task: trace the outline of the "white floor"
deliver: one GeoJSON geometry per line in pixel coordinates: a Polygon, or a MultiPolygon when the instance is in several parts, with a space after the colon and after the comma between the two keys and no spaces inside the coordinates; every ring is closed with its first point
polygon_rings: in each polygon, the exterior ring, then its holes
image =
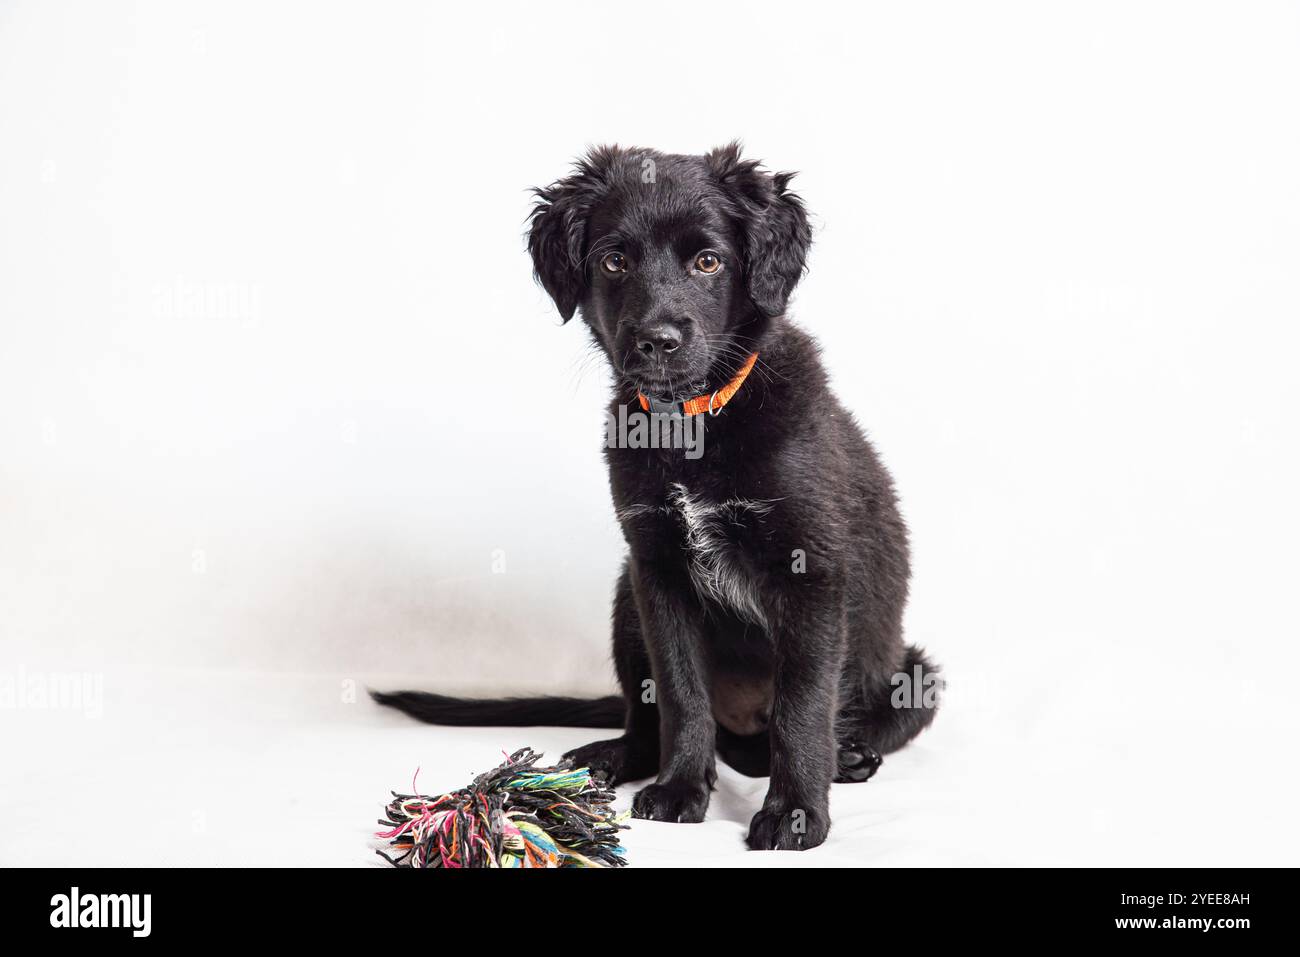
{"type": "MultiPolygon", "coordinates": [[[[418,767],[420,788],[429,793],[455,788],[498,761],[501,752],[530,744],[553,757],[593,736],[582,729],[446,729],[419,725],[373,705],[355,679],[334,676],[186,671],[105,672],[102,702],[92,709],[41,709],[39,696],[0,711],[0,749],[6,758],[0,801],[0,865],[232,865],[385,866],[373,853],[372,827],[391,789],[407,790],[418,767]]],[[[767,784],[722,769],[707,822],[691,826],[633,821],[625,839],[634,866],[983,865],[1022,864],[1278,864],[1295,861],[1290,788],[1247,786],[1232,767],[1242,765],[1258,783],[1271,779],[1268,765],[1256,762],[1248,737],[1237,754],[1219,754],[1175,733],[1158,740],[1080,741],[1067,693],[1016,727],[989,719],[999,711],[954,696],[932,729],[905,751],[889,757],[876,779],[864,785],[835,785],[832,795],[833,829],[825,846],[807,853],[747,853],[741,840],[767,784]]],[[[389,688],[398,678],[369,680],[389,688]]],[[[619,793],[625,808],[635,788],[619,793]]]]}

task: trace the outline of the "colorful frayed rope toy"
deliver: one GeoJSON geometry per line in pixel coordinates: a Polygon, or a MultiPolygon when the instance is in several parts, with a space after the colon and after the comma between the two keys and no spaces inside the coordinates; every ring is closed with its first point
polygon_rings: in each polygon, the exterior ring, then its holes
{"type": "Polygon", "coordinates": [[[436,797],[395,793],[379,824],[389,829],[375,833],[402,854],[394,858],[380,849],[375,852],[397,867],[422,868],[614,867],[626,864],[617,832],[626,827],[611,809],[614,793],[586,768],[570,769],[536,766],[542,755],[526,747],[509,756],[499,767],[478,777],[466,788],[436,797]]]}

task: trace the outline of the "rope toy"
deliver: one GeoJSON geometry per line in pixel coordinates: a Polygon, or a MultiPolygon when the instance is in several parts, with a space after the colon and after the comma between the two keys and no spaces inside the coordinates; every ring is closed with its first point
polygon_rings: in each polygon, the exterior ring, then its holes
{"type": "Polygon", "coordinates": [[[387,839],[391,848],[401,852],[396,858],[379,849],[375,852],[396,867],[421,868],[616,867],[627,864],[618,834],[625,815],[615,815],[611,806],[615,793],[587,768],[536,767],[542,755],[526,747],[510,755],[499,767],[478,776],[468,787],[436,797],[394,792],[375,837],[387,839]]]}

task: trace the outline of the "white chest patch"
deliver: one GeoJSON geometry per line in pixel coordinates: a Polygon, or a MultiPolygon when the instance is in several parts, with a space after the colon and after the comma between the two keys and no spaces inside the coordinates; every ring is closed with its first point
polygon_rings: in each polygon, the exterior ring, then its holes
{"type": "Polygon", "coordinates": [[[736,553],[736,546],[728,533],[728,527],[741,528],[772,509],[773,501],[734,498],[718,503],[707,502],[694,497],[681,483],[671,486],[668,502],[669,507],[681,516],[685,529],[691,579],[700,593],[728,607],[744,619],[761,626],[767,625],[756,582],[745,570],[736,553]]]}
{"type": "Polygon", "coordinates": [[[719,502],[709,502],[693,495],[683,484],[675,483],[670,487],[665,505],[632,504],[618,511],[617,517],[623,521],[650,514],[679,516],[684,527],[689,573],[693,584],[701,595],[726,606],[747,621],[765,627],[766,619],[759,596],[758,582],[744,568],[728,530],[742,529],[757,518],[770,512],[778,499],[769,500],[734,498],[719,502]]]}

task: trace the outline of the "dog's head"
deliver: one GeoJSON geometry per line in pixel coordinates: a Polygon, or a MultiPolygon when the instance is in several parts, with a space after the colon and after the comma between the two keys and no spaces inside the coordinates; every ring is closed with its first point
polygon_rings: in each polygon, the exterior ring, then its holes
{"type": "Polygon", "coordinates": [[[742,361],[762,335],[769,321],[782,313],[803,269],[811,235],[801,200],[786,187],[793,174],[770,174],[756,161],[744,160],[734,143],[703,156],[668,155],[653,151],[609,147],[592,150],[571,175],[535,192],[539,199],[532,213],[529,246],[537,277],[567,322],[578,309],[618,375],[644,392],[662,397],[693,390],[742,361]]]}

